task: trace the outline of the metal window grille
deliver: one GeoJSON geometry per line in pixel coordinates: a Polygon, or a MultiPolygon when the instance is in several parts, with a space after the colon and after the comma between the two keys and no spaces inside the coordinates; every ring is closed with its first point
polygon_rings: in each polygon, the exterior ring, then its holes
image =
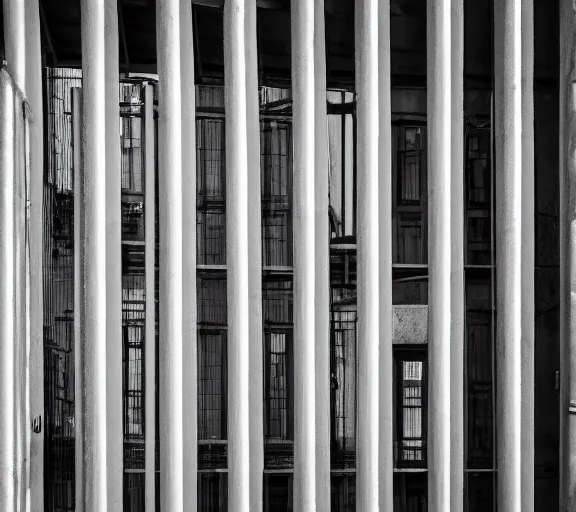
{"type": "Polygon", "coordinates": [[[198,510],[205,512],[226,512],[228,509],[227,499],[228,495],[227,488],[227,473],[199,473],[198,478],[198,510]]]}
{"type": "Polygon", "coordinates": [[[292,262],[292,215],[291,211],[292,193],[292,167],[291,152],[292,146],[291,123],[287,121],[267,120],[261,123],[262,219],[262,254],[264,266],[290,266],[292,262]]]}
{"type": "Polygon", "coordinates": [[[332,474],[331,479],[331,509],[335,512],[356,512],[356,478],[355,474],[332,474]]]}
{"type": "Polygon", "coordinates": [[[206,265],[222,265],[226,263],[225,228],[225,148],[224,144],[225,132],[225,124],[223,118],[198,118],[197,123],[197,167],[198,171],[197,196],[198,211],[197,220],[197,239],[198,263],[206,265]]]}

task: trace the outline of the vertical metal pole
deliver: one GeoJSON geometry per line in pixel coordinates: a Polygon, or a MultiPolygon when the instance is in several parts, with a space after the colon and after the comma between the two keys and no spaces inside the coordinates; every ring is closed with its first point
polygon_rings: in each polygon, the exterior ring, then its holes
{"type": "Polygon", "coordinates": [[[118,9],[117,0],[105,0],[105,25],[106,29],[105,48],[105,70],[106,138],[105,142],[106,162],[106,282],[107,392],[107,438],[108,512],[118,512],[122,511],[123,495],[123,469],[124,451],[122,363],[122,301],[121,190],[120,133],[119,93],[119,60],[118,9]]]}
{"type": "Polygon", "coordinates": [[[82,459],[84,464],[84,503],[76,503],[87,512],[107,510],[107,355],[106,338],[107,334],[106,283],[107,268],[106,253],[106,206],[106,152],[102,150],[106,145],[106,68],[105,64],[106,42],[105,3],[101,0],[81,0],[83,101],[82,116],[87,122],[82,122],[83,224],[84,233],[80,243],[83,253],[83,295],[82,329],[83,359],[81,367],[83,374],[83,452],[76,450],[76,456],[82,459]]]}
{"type": "Polygon", "coordinates": [[[450,488],[451,408],[450,397],[451,387],[450,380],[451,360],[450,341],[451,319],[451,196],[451,71],[451,0],[438,0],[428,3],[427,22],[428,152],[428,193],[429,215],[428,236],[429,292],[428,346],[429,353],[428,462],[429,479],[428,488],[428,505],[431,512],[446,512],[450,510],[450,488]]]}
{"type": "Polygon", "coordinates": [[[295,0],[292,4],[292,51],[293,138],[294,205],[293,215],[294,315],[294,406],[294,503],[297,510],[304,512],[316,510],[316,459],[315,362],[315,172],[315,136],[314,3],[306,0],[295,0]]]}
{"type": "Polygon", "coordinates": [[[378,72],[379,68],[378,45],[379,6],[377,0],[356,0],[356,24],[355,31],[357,122],[357,222],[356,226],[358,271],[357,286],[358,320],[357,456],[357,501],[359,511],[378,511],[379,449],[379,392],[379,352],[380,330],[379,285],[379,207],[378,203],[379,143],[379,91],[378,72]]]}
{"type": "Polygon", "coordinates": [[[154,93],[152,84],[146,84],[144,94],[144,149],[145,193],[145,279],[146,283],[145,306],[145,382],[144,386],[145,394],[145,512],[155,512],[155,507],[156,437],[156,309],[156,261],[156,182],[154,107],[154,93]]]}
{"type": "Polygon", "coordinates": [[[379,301],[380,309],[379,365],[379,510],[393,511],[393,470],[394,466],[393,447],[393,311],[392,296],[392,138],[391,105],[391,46],[390,23],[390,0],[380,0],[378,16],[379,23],[378,28],[379,138],[378,170],[379,234],[379,301]]]}
{"type": "Polygon", "coordinates": [[[250,477],[249,390],[249,360],[250,340],[249,317],[249,298],[248,195],[248,154],[246,97],[245,12],[245,0],[227,0],[224,6],[224,42],[226,137],[226,233],[227,255],[228,339],[228,499],[231,511],[245,512],[249,511],[250,477]]]}
{"type": "Polygon", "coordinates": [[[522,15],[521,22],[522,38],[521,42],[522,62],[521,80],[522,94],[521,104],[522,120],[522,195],[521,260],[522,285],[521,326],[522,367],[521,384],[522,401],[521,422],[522,427],[521,436],[521,462],[522,474],[521,493],[522,497],[521,508],[522,512],[533,512],[535,504],[534,474],[535,454],[535,446],[534,442],[535,426],[534,408],[535,404],[534,392],[535,380],[535,255],[534,180],[534,93],[533,89],[534,73],[534,17],[533,0],[522,0],[522,15]]]}
{"type": "Polygon", "coordinates": [[[571,402],[576,400],[576,330],[576,214],[576,96],[574,86],[576,81],[576,7],[570,0],[563,0],[560,5],[560,80],[559,84],[560,100],[560,138],[559,142],[560,184],[560,317],[561,382],[560,401],[560,512],[570,512],[576,508],[576,489],[574,485],[576,478],[576,415],[569,412],[571,402]]]}
{"type": "Polygon", "coordinates": [[[465,318],[464,261],[464,114],[464,5],[463,0],[452,0],[451,11],[451,88],[451,171],[450,197],[451,205],[451,257],[450,296],[451,310],[450,339],[450,390],[451,394],[450,429],[450,512],[462,512],[464,508],[464,340],[465,318]]]}
{"type": "Polygon", "coordinates": [[[84,297],[83,293],[84,265],[83,237],[84,229],[82,194],[83,196],[82,147],[82,88],[72,88],[72,125],[73,133],[72,137],[73,156],[74,224],[74,341],[73,349],[74,353],[74,393],[75,401],[74,405],[75,413],[75,493],[76,503],[82,507],[84,503],[84,465],[83,458],[80,454],[84,453],[83,446],[83,409],[84,405],[83,392],[84,388],[82,367],[83,363],[83,323],[84,297]]]}
{"type": "Polygon", "coordinates": [[[194,59],[194,44],[192,14],[192,5],[190,0],[181,0],[181,35],[182,125],[182,158],[183,268],[183,291],[185,295],[183,302],[183,361],[185,370],[183,374],[184,440],[184,510],[194,512],[197,508],[197,370],[197,334],[196,231],[197,182],[196,177],[196,125],[194,59]]]}
{"type": "Polygon", "coordinates": [[[315,28],[314,32],[315,114],[315,199],[315,289],[316,337],[315,342],[316,370],[316,502],[318,512],[329,512],[331,509],[330,436],[330,303],[329,250],[330,230],[329,223],[329,169],[328,146],[328,128],[326,86],[326,56],[324,0],[315,0],[314,5],[315,28]]]}
{"type": "MultiPolygon", "coordinates": [[[[41,54],[39,8],[38,0],[28,0],[25,5],[26,29],[26,92],[32,115],[29,125],[30,229],[30,310],[29,410],[30,419],[44,418],[44,374],[43,343],[43,242],[44,238],[43,227],[43,191],[44,179],[42,74],[41,67],[41,54]]],[[[30,435],[30,512],[43,512],[44,486],[44,431],[30,435]]]]}
{"type": "Polygon", "coordinates": [[[246,93],[248,176],[248,235],[250,251],[249,266],[250,313],[249,320],[250,343],[249,352],[250,380],[249,404],[250,413],[250,512],[258,512],[262,510],[264,454],[264,390],[262,292],[262,251],[260,139],[257,22],[257,0],[246,0],[245,4],[246,93]]]}
{"type": "Polygon", "coordinates": [[[159,210],[160,249],[159,263],[160,339],[159,374],[160,390],[160,472],[162,512],[181,512],[183,508],[183,357],[183,314],[182,287],[183,283],[182,232],[182,123],[180,32],[180,0],[158,0],[157,5],[157,44],[159,84],[159,210]]]}
{"type": "Polygon", "coordinates": [[[521,2],[517,0],[496,0],[495,5],[495,118],[496,148],[496,257],[497,279],[496,287],[497,333],[496,343],[498,375],[497,390],[498,512],[519,512],[521,508],[521,398],[521,359],[522,259],[521,255],[522,233],[522,113],[521,76],[522,55],[521,26],[521,2]]]}
{"type": "Polygon", "coordinates": [[[25,54],[26,44],[26,0],[4,0],[3,4],[4,36],[5,54],[8,70],[18,88],[25,91],[26,67],[26,58],[25,54]]]}
{"type": "Polygon", "coordinates": [[[15,401],[14,386],[15,380],[14,324],[15,316],[14,275],[15,255],[14,232],[14,206],[15,202],[14,179],[14,149],[15,145],[14,134],[14,94],[12,80],[3,68],[0,72],[0,238],[0,308],[1,327],[0,340],[0,414],[0,482],[0,512],[11,512],[16,509],[16,481],[13,469],[16,461],[15,428],[15,401]]]}

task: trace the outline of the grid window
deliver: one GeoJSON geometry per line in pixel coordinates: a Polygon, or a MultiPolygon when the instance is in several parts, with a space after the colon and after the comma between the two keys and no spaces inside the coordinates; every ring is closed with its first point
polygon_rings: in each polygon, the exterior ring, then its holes
{"type": "Polygon", "coordinates": [[[356,476],[353,474],[346,474],[342,475],[334,474],[331,477],[331,510],[334,512],[356,512],[356,476]]]}
{"type": "Polygon", "coordinates": [[[423,350],[415,350],[411,351],[396,351],[397,419],[397,440],[395,444],[395,457],[397,467],[425,467],[426,453],[425,432],[426,412],[424,399],[426,395],[425,382],[425,364],[423,350]]]}
{"type": "Polygon", "coordinates": [[[401,134],[401,140],[398,153],[398,164],[399,204],[419,204],[421,197],[421,158],[422,146],[421,127],[407,127],[402,129],[401,134]]]}
{"type": "Polygon", "coordinates": [[[290,474],[266,474],[264,477],[264,512],[293,512],[293,476],[290,474]]]}
{"type": "Polygon", "coordinates": [[[143,437],[144,433],[143,428],[144,423],[143,404],[143,337],[144,331],[142,326],[134,325],[124,326],[124,428],[125,436],[130,437],[143,437]]]}
{"type": "Polygon", "coordinates": [[[198,510],[204,512],[225,512],[228,510],[227,499],[228,492],[227,487],[227,473],[200,473],[198,476],[198,510]]]}
{"type": "Polygon", "coordinates": [[[263,266],[290,266],[292,262],[292,238],[291,215],[292,188],[291,133],[291,126],[290,122],[274,121],[266,121],[261,124],[262,224],[262,240],[263,266]]]}
{"type": "Polygon", "coordinates": [[[199,118],[197,122],[197,202],[198,206],[197,225],[197,239],[198,263],[206,265],[225,265],[226,250],[225,241],[225,171],[224,120],[215,118],[199,118]]]}
{"type": "Polygon", "coordinates": [[[226,342],[225,331],[200,331],[198,338],[198,440],[218,440],[226,438],[226,375],[225,371],[226,365],[226,342]]]}
{"type": "Polygon", "coordinates": [[[289,333],[283,332],[270,332],[265,334],[267,363],[266,368],[266,417],[267,437],[284,440],[292,439],[293,418],[292,389],[292,370],[291,366],[292,356],[291,337],[289,333]]]}
{"type": "Polygon", "coordinates": [[[134,192],[143,192],[143,170],[142,147],[142,118],[131,115],[123,115],[121,118],[121,186],[123,190],[134,192]]]}
{"type": "Polygon", "coordinates": [[[332,373],[331,377],[332,437],[332,467],[341,468],[355,467],[356,432],[356,332],[356,311],[332,311],[332,332],[331,363],[332,373]]]}

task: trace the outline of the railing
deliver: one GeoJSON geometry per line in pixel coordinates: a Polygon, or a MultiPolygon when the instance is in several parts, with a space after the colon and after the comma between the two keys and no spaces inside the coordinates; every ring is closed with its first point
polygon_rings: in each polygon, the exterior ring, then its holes
{"type": "Polygon", "coordinates": [[[398,469],[427,469],[427,444],[425,439],[405,439],[403,440],[394,442],[394,467],[398,469]]]}

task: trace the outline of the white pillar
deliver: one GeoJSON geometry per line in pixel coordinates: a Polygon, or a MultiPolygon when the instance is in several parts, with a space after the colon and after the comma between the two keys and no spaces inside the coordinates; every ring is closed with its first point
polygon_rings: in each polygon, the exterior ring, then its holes
{"type": "Polygon", "coordinates": [[[14,326],[15,313],[14,284],[15,247],[14,240],[14,206],[15,202],[14,189],[14,93],[11,78],[5,70],[0,70],[0,241],[0,314],[0,329],[0,433],[0,495],[2,499],[0,506],[0,512],[11,512],[16,509],[16,481],[13,469],[16,461],[15,428],[15,405],[14,382],[15,377],[14,326]]]}
{"type": "Polygon", "coordinates": [[[315,30],[314,34],[315,112],[315,170],[314,174],[315,200],[315,300],[316,326],[315,330],[316,414],[316,503],[318,512],[331,512],[331,503],[330,442],[331,438],[330,423],[330,302],[329,251],[330,232],[329,221],[329,182],[328,129],[326,89],[326,57],[324,0],[315,0],[314,5],[315,30]]]}
{"type": "Polygon", "coordinates": [[[450,296],[451,312],[450,337],[450,390],[451,394],[450,429],[450,512],[462,512],[464,508],[464,340],[465,318],[464,249],[464,111],[464,0],[452,0],[451,19],[451,46],[452,50],[451,61],[451,127],[451,176],[450,193],[451,209],[450,213],[451,223],[451,259],[450,296]]]}
{"type": "Polygon", "coordinates": [[[357,239],[357,305],[358,311],[357,344],[358,371],[357,384],[357,465],[356,482],[358,511],[378,511],[379,449],[379,396],[378,390],[379,374],[380,311],[379,304],[379,246],[378,215],[379,132],[378,31],[379,17],[378,0],[356,0],[356,24],[355,31],[356,51],[357,151],[357,219],[356,227],[357,239]]]}
{"type": "Polygon", "coordinates": [[[123,420],[122,305],[121,187],[120,134],[119,78],[118,22],[117,0],[105,0],[105,25],[106,29],[105,48],[105,108],[106,138],[105,142],[106,162],[106,302],[107,372],[107,440],[108,512],[118,512],[122,511],[123,495],[124,436],[123,420]]]}
{"type": "MultiPolygon", "coordinates": [[[[30,421],[40,418],[44,426],[44,393],[43,300],[43,243],[44,239],[43,226],[43,192],[44,180],[43,121],[42,72],[39,9],[38,0],[28,0],[25,5],[26,29],[26,85],[27,99],[32,112],[32,118],[29,124],[29,140],[30,212],[30,349],[29,372],[29,401],[30,421]]],[[[38,433],[32,433],[30,440],[30,512],[43,512],[44,486],[44,430],[38,433]]]]}
{"type": "Polygon", "coordinates": [[[497,326],[496,343],[498,376],[496,425],[498,462],[498,512],[516,512],[521,510],[521,312],[522,305],[521,264],[522,167],[521,68],[521,17],[520,2],[516,0],[496,0],[494,16],[495,81],[496,203],[496,264],[497,272],[496,295],[497,326]]]}
{"type": "MultiPolygon", "coordinates": [[[[14,345],[14,378],[11,389],[15,399],[14,426],[15,457],[13,468],[16,482],[17,504],[23,507],[24,471],[24,461],[25,435],[23,422],[25,413],[25,381],[23,377],[26,371],[25,350],[25,325],[21,298],[25,292],[23,285],[25,278],[23,266],[25,251],[21,208],[22,194],[20,185],[23,153],[22,95],[15,91],[15,98],[11,105],[15,112],[13,160],[14,190],[14,246],[15,258],[14,262],[15,284],[14,336],[11,341],[14,345]]],[[[12,77],[13,82],[18,89],[25,91],[25,81],[26,61],[25,54],[26,42],[25,0],[4,0],[4,39],[7,68],[12,77]]]]}
{"type": "Polygon", "coordinates": [[[159,354],[160,457],[161,507],[163,512],[181,512],[183,508],[183,352],[183,311],[182,288],[183,284],[182,231],[182,119],[180,37],[180,0],[158,0],[157,5],[157,53],[159,84],[159,228],[160,234],[159,267],[160,271],[159,282],[160,329],[159,354]]]}
{"type": "Polygon", "coordinates": [[[576,8],[571,1],[563,0],[560,4],[560,77],[559,87],[560,97],[560,129],[559,152],[560,174],[559,180],[560,198],[560,346],[561,354],[560,435],[560,512],[570,512],[576,508],[576,490],[573,485],[576,480],[576,415],[569,413],[570,403],[576,399],[576,377],[574,372],[576,367],[576,226],[575,220],[576,202],[576,160],[575,156],[576,126],[576,96],[574,86],[576,79],[576,8]]]}
{"type": "Polygon", "coordinates": [[[260,137],[257,27],[257,7],[256,0],[245,0],[246,96],[248,174],[248,236],[250,252],[249,263],[249,309],[249,335],[250,339],[249,354],[250,378],[249,405],[250,411],[250,512],[258,512],[262,510],[264,455],[264,374],[262,292],[262,253],[260,137]]]}
{"type": "Polygon", "coordinates": [[[250,311],[249,302],[248,191],[248,151],[246,102],[245,5],[245,0],[227,0],[224,6],[224,46],[226,137],[226,217],[228,328],[228,501],[231,512],[245,512],[249,511],[250,477],[249,392],[249,317],[250,311]]]}
{"type": "Polygon", "coordinates": [[[197,188],[196,171],[196,125],[194,59],[194,44],[191,0],[181,0],[181,37],[182,123],[182,157],[183,269],[183,289],[184,293],[183,304],[183,359],[185,371],[183,375],[184,451],[184,510],[192,512],[197,511],[197,468],[198,464],[197,449],[197,298],[196,271],[196,204],[197,188]]]}
{"type": "Polygon", "coordinates": [[[155,480],[156,420],[156,317],[156,207],[156,183],[154,104],[154,92],[151,84],[146,84],[144,95],[144,133],[145,213],[145,339],[144,355],[145,381],[144,387],[145,395],[145,509],[148,512],[155,512],[155,480]]]}
{"type": "Polygon", "coordinates": [[[26,58],[25,54],[26,42],[26,11],[25,0],[4,0],[3,5],[3,14],[5,57],[7,62],[7,69],[18,88],[24,90],[26,82],[26,58]]]}
{"type": "Polygon", "coordinates": [[[522,392],[521,431],[522,474],[521,493],[522,497],[521,508],[522,512],[533,512],[535,504],[534,481],[535,447],[534,438],[535,432],[534,399],[535,379],[535,267],[534,166],[534,96],[533,91],[534,69],[534,19],[533,0],[522,0],[522,76],[521,80],[522,86],[522,195],[521,260],[522,284],[521,295],[523,300],[521,310],[522,382],[521,386],[522,392]]]}
{"type": "Polygon", "coordinates": [[[82,411],[83,439],[83,452],[76,450],[76,456],[82,459],[84,464],[84,501],[76,504],[87,512],[107,510],[107,356],[106,337],[107,333],[106,288],[107,263],[106,258],[106,220],[103,214],[106,210],[106,153],[103,149],[106,144],[106,120],[105,67],[106,43],[105,4],[94,0],[81,0],[83,98],[82,115],[87,122],[82,122],[83,224],[83,236],[78,245],[83,248],[83,294],[84,309],[82,313],[82,362],[83,396],[84,402],[82,411]]]}
{"type": "Polygon", "coordinates": [[[429,371],[428,442],[428,505],[431,512],[448,512],[450,508],[450,412],[450,371],[451,355],[450,351],[451,307],[450,299],[451,277],[451,158],[451,45],[451,0],[439,0],[428,3],[427,20],[428,147],[428,195],[429,213],[428,240],[429,290],[428,345],[429,371]]]}
{"type": "Polygon", "coordinates": [[[74,233],[74,340],[73,348],[74,354],[74,394],[75,422],[74,426],[75,434],[75,493],[76,503],[84,505],[84,467],[83,458],[77,454],[84,453],[83,448],[83,373],[82,369],[83,365],[83,323],[82,318],[84,307],[83,280],[84,253],[82,240],[84,236],[83,219],[83,203],[82,199],[83,189],[82,154],[82,88],[72,88],[71,92],[72,100],[72,125],[73,169],[74,215],[73,219],[74,233]]]}
{"type": "Polygon", "coordinates": [[[392,165],[391,79],[390,0],[380,0],[378,15],[378,35],[379,131],[378,194],[379,210],[378,214],[379,222],[379,309],[380,317],[379,358],[379,510],[393,511],[393,471],[394,467],[393,446],[393,434],[394,430],[393,417],[393,332],[392,275],[392,165]]]}
{"type": "Polygon", "coordinates": [[[315,433],[316,429],[315,394],[315,202],[315,142],[314,3],[306,0],[293,0],[291,14],[293,125],[293,196],[294,200],[293,221],[294,314],[294,509],[304,512],[316,510],[316,451],[315,433]]]}

